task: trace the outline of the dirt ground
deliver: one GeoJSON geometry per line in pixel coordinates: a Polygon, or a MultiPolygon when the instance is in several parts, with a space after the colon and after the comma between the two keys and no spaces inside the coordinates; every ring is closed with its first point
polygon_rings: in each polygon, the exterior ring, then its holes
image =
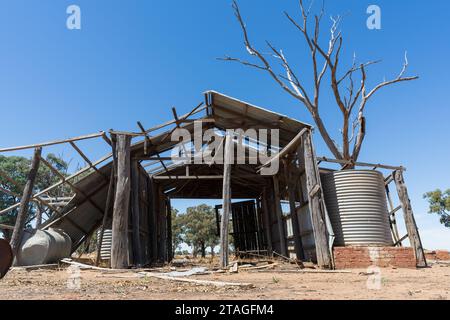
{"type": "Polygon", "coordinates": [[[252,283],[254,288],[215,287],[188,283],[176,282],[148,277],[137,277],[135,271],[115,273],[93,270],[81,270],[79,280],[80,287],[71,289],[68,285],[70,274],[66,267],[50,270],[41,269],[29,271],[21,269],[12,269],[0,283],[0,299],[90,299],[158,299],[171,300],[184,299],[188,300],[221,299],[344,299],[429,299],[450,300],[450,264],[435,264],[429,268],[416,270],[408,269],[381,268],[380,289],[369,289],[367,283],[372,283],[373,275],[367,274],[367,270],[353,270],[349,273],[279,273],[269,270],[240,271],[236,274],[211,274],[191,276],[189,278],[194,279],[252,283]]]}

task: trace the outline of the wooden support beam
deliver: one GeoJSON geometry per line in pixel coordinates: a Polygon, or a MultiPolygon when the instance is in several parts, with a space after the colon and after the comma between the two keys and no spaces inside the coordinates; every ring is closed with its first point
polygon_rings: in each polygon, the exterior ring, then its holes
{"type": "Polygon", "coordinates": [[[21,244],[26,221],[31,197],[41,158],[42,148],[39,147],[34,150],[34,155],[32,161],[31,166],[21,200],[15,224],[10,243],[14,256],[16,256],[19,250],[21,244]]]}
{"type": "Polygon", "coordinates": [[[262,199],[263,222],[264,226],[266,239],[267,243],[267,248],[269,256],[272,256],[273,253],[272,240],[271,220],[269,214],[269,207],[267,202],[268,200],[267,188],[264,188],[262,199]]]}
{"type": "MultiPolygon", "coordinates": [[[[88,166],[68,177],[43,190],[39,191],[39,192],[32,196],[32,199],[39,199],[39,197],[60,186],[66,182],[66,181],[70,181],[91,169],[91,166],[88,166]]],[[[20,203],[11,206],[0,211],[0,215],[4,214],[11,211],[20,206],[20,203]]],[[[107,160],[111,157],[111,154],[109,154],[100,159],[93,163],[94,167],[95,166],[107,160]]]]}
{"type": "Polygon", "coordinates": [[[107,179],[103,173],[98,170],[96,166],[94,166],[92,162],[78,146],[72,141],[69,142],[72,147],[83,159],[91,168],[105,180],[107,180],[107,179]]]}
{"type": "Polygon", "coordinates": [[[140,236],[140,208],[139,197],[140,191],[139,174],[139,163],[136,161],[132,161],[131,168],[131,195],[132,231],[132,237],[133,259],[136,266],[141,266],[143,262],[142,256],[140,236]]]}
{"type": "Polygon", "coordinates": [[[317,161],[312,143],[311,131],[309,131],[303,135],[302,142],[304,154],[305,173],[306,173],[309,208],[311,215],[316,248],[317,261],[319,268],[332,268],[333,264],[331,252],[329,244],[329,234],[327,230],[325,213],[325,207],[322,193],[320,177],[318,170],[317,161]]]}
{"type": "MultiPolygon", "coordinates": [[[[51,204],[48,200],[41,197],[36,196],[34,197],[32,196],[29,201],[36,202],[36,206],[39,203],[51,209],[55,212],[60,213],[58,209],[55,206],[55,204],[51,204]]],[[[4,172],[0,169],[0,175],[8,181],[13,185],[19,189],[23,189],[23,186],[22,186],[17,182],[11,178],[4,172]]],[[[23,196],[22,195],[0,187],[0,191],[17,198],[21,198],[23,196]]],[[[17,204],[20,205],[20,202],[17,204]]],[[[1,212],[0,215],[2,214],[1,212]]]]}
{"type": "Polygon", "coordinates": [[[73,183],[69,180],[61,173],[55,168],[48,161],[43,158],[41,158],[41,162],[49,168],[56,175],[60,177],[62,182],[68,185],[74,192],[81,195],[99,212],[103,214],[103,210],[82,190],[80,189],[73,183]]]}
{"type": "Polygon", "coordinates": [[[8,148],[4,148],[0,149],[0,153],[3,152],[15,151],[28,149],[41,148],[45,146],[49,146],[54,145],[61,144],[74,141],[78,141],[82,140],[91,139],[95,138],[100,137],[105,133],[101,132],[99,133],[86,135],[67,139],[61,140],[52,141],[48,142],[29,145],[14,147],[8,148]]]}
{"type": "Polygon", "coordinates": [[[13,226],[2,224],[0,224],[0,231],[1,229],[8,230],[14,230],[15,227],[13,226]]]}
{"type": "Polygon", "coordinates": [[[36,204],[36,218],[35,216],[36,224],[36,229],[40,229],[40,227],[42,223],[42,218],[43,210],[39,204],[36,204]]]}
{"type": "Polygon", "coordinates": [[[298,214],[296,208],[296,185],[295,181],[291,177],[293,176],[291,168],[290,161],[288,160],[284,160],[283,163],[285,178],[287,185],[291,219],[292,224],[292,228],[294,240],[295,250],[297,260],[304,260],[304,255],[302,242],[301,238],[299,225],[298,214]]]}
{"type": "MultiPolygon", "coordinates": [[[[138,133],[134,132],[129,132],[110,130],[111,135],[112,134],[119,135],[126,135],[134,137],[139,136],[143,136],[152,132],[173,124],[177,121],[171,120],[167,122],[151,128],[146,130],[145,131],[145,132],[138,133]]],[[[204,103],[202,102],[198,105],[188,113],[180,117],[180,121],[183,121],[195,114],[199,113],[203,111],[208,107],[202,105],[204,105],[204,103]]],[[[163,140],[167,139],[167,137],[171,135],[176,128],[175,126],[175,128],[168,132],[163,140]]]]}
{"type": "Polygon", "coordinates": [[[399,240],[394,243],[394,246],[397,246],[402,244],[402,240],[403,241],[405,240],[409,237],[407,233],[406,235],[405,235],[399,239],[399,240]]]}
{"type": "Polygon", "coordinates": [[[150,213],[151,215],[149,220],[151,221],[150,227],[151,239],[151,255],[152,261],[156,261],[158,257],[158,222],[159,200],[159,187],[152,178],[149,183],[151,198],[151,204],[150,213]]]}
{"type": "Polygon", "coordinates": [[[273,176],[273,188],[274,204],[277,221],[278,228],[280,240],[280,254],[284,256],[288,255],[286,236],[285,222],[283,218],[283,214],[282,209],[280,196],[279,181],[278,177],[277,176],[273,176]]]}
{"type": "Polygon", "coordinates": [[[101,249],[107,220],[112,207],[113,207],[114,196],[115,174],[114,169],[114,165],[111,166],[111,171],[109,184],[108,189],[106,202],[105,209],[103,216],[101,228],[98,241],[98,247],[95,265],[98,266],[100,262],[101,256],[101,249]]]}
{"type": "Polygon", "coordinates": [[[137,124],[141,131],[145,136],[144,147],[144,155],[147,155],[148,153],[148,146],[152,144],[151,143],[150,139],[146,133],[145,134],[145,129],[143,125],[142,125],[140,121],[137,121],[137,124]]]}
{"type": "Polygon", "coordinates": [[[159,232],[160,236],[159,241],[160,247],[159,258],[161,262],[166,262],[167,260],[167,220],[166,213],[167,215],[167,210],[166,199],[160,188],[159,193],[159,195],[160,209],[158,213],[159,217],[158,216],[159,222],[159,232]]]}
{"type": "MultiPolygon", "coordinates": [[[[267,162],[261,166],[261,168],[270,166],[273,162],[278,161],[287,155],[294,150],[300,145],[303,134],[310,130],[309,128],[305,128],[299,132],[281,151],[274,156],[267,162]]],[[[261,170],[260,168],[259,171],[261,170]]]]}
{"type": "Polygon", "coordinates": [[[416,259],[416,263],[418,267],[426,267],[427,264],[422,244],[416,222],[414,216],[406,185],[404,181],[403,174],[402,170],[396,170],[393,175],[394,175],[394,180],[396,184],[399,199],[401,203],[403,210],[404,215],[404,219],[410,242],[415,252],[416,259]]]}
{"type": "Polygon", "coordinates": [[[220,235],[220,264],[222,268],[227,268],[229,261],[229,222],[231,211],[231,164],[233,161],[233,144],[232,137],[227,134],[225,138],[224,157],[224,166],[222,198],[223,198],[222,215],[220,235]]]}
{"type": "Polygon", "coordinates": [[[345,160],[332,159],[324,157],[317,157],[317,160],[320,161],[332,163],[336,163],[341,164],[346,166],[353,165],[351,166],[370,167],[374,169],[380,168],[381,169],[395,170],[406,171],[406,168],[405,168],[401,166],[394,166],[379,164],[366,163],[360,162],[356,162],[345,160]]]}
{"type": "Polygon", "coordinates": [[[166,223],[167,227],[167,251],[168,261],[166,262],[171,262],[173,258],[173,252],[172,245],[173,247],[172,238],[172,210],[171,203],[170,199],[167,199],[166,204],[167,202],[167,217],[166,215],[167,221],[166,223]]]}
{"type": "Polygon", "coordinates": [[[129,267],[128,225],[130,200],[130,177],[131,173],[130,162],[130,146],[131,140],[130,136],[124,135],[117,135],[117,180],[113,212],[112,233],[111,267],[115,269],[123,269],[129,267]]]}
{"type": "MultiPolygon", "coordinates": [[[[387,183],[386,185],[385,183],[385,187],[388,203],[389,203],[390,211],[389,219],[391,231],[394,241],[396,244],[401,246],[402,244],[399,240],[399,234],[395,214],[398,210],[402,208],[401,205],[395,208],[390,193],[389,183],[387,183]]],[[[393,181],[393,174],[391,174],[385,181],[392,179],[391,181],[393,181]]]]}

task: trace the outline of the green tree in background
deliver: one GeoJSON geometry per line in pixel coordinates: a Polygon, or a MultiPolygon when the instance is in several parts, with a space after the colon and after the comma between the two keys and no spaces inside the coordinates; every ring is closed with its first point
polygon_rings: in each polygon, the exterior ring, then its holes
{"type": "MultiPolygon", "coordinates": [[[[20,197],[23,191],[31,165],[31,159],[23,157],[13,156],[8,157],[0,155],[0,170],[16,182],[17,186],[0,175],[0,187],[9,191],[11,194],[0,191],[0,211],[20,201],[20,197]]],[[[60,178],[44,165],[40,165],[34,188],[35,192],[46,188],[57,182],[60,178]]],[[[49,153],[45,159],[64,175],[67,175],[68,168],[69,164],[60,157],[49,153]]],[[[13,210],[0,216],[0,223],[7,225],[14,225],[17,213],[17,210],[13,210]]],[[[49,192],[49,196],[60,196],[67,195],[69,191],[66,187],[61,187],[49,192]]],[[[36,214],[36,204],[30,206],[29,217],[27,227],[30,227],[30,223],[36,214]]],[[[9,239],[11,235],[11,230],[1,230],[5,238],[9,239]]]]}
{"type": "Polygon", "coordinates": [[[424,195],[424,198],[428,200],[429,204],[429,213],[438,214],[440,217],[440,222],[447,227],[450,228],[450,189],[443,192],[439,189],[435,190],[436,191],[429,192],[424,195]]]}
{"type": "Polygon", "coordinates": [[[206,248],[210,247],[212,256],[214,253],[214,247],[217,245],[219,240],[216,234],[216,227],[215,216],[213,208],[210,206],[203,204],[198,206],[187,208],[186,214],[182,215],[182,220],[183,226],[182,226],[184,242],[193,247],[193,255],[196,256],[197,252],[200,251],[202,257],[206,257],[206,248]]]}
{"type": "Polygon", "coordinates": [[[178,210],[174,209],[171,210],[172,220],[172,247],[173,255],[174,257],[178,249],[180,249],[180,245],[184,242],[183,237],[183,215],[178,215],[178,210]]]}

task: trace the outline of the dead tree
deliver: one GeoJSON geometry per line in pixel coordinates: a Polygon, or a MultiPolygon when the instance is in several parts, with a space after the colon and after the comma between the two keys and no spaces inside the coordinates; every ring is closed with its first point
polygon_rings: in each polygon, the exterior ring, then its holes
{"type": "Polygon", "coordinates": [[[235,15],[241,27],[247,52],[257,61],[253,62],[227,56],[219,60],[236,62],[268,73],[281,88],[307,108],[327,146],[337,160],[348,160],[350,164],[357,161],[366,133],[365,107],[370,98],[382,88],[397,83],[419,79],[417,76],[409,77],[404,76],[408,66],[407,54],[405,52],[405,60],[402,70],[395,79],[383,81],[370,90],[367,87],[367,75],[366,68],[381,61],[372,61],[357,64],[355,55],[353,59],[353,63],[346,71],[340,72],[340,55],[343,43],[343,36],[339,30],[342,16],[331,17],[332,23],[327,49],[319,44],[321,20],[324,14],[323,5],[319,14],[314,16],[314,22],[310,23],[310,8],[305,8],[302,0],[299,1],[301,20],[300,23],[285,11],[285,16],[300,33],[310,53],[313,70],[312,84],[313,92],[309,92],[306,88],[311,86],[304,79],[300,79],[284,53],[266,40],[269,53],[265,53],[254,46],[250,40],[245,23],[242,17],[236,0],[233,0],[233,7],[235,15]],[[336,104],[344,117],[341,130],[341,146],[330,134],[330,128],[324,124],[319,106],[322,81],[327,73],[329,73],[330,83],[336,104]],[[279,62],[281,66],[282,74],[275,70],[272,58],[279,62]],[[360,85],[356,85],[355,73],[359,74],[360,85]],[[310,32],[311,24],[313,27],[310,32]]]}

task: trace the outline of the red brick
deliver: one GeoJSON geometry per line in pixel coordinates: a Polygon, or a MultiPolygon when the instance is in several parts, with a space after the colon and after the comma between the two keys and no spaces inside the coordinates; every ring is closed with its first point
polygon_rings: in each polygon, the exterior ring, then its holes
{"type": "Polygon", "coordinates": [[[371,266],[407,268],[415,268],[416,265],[414,253],[412,248],[386,247],[335,247],[334,250],[335,265],[337,269],[354,268],[363,268],[371,266]],[[370,252],[376,252],[371,256],[375,256],[372,260],[370,256],[370,252]]]}

